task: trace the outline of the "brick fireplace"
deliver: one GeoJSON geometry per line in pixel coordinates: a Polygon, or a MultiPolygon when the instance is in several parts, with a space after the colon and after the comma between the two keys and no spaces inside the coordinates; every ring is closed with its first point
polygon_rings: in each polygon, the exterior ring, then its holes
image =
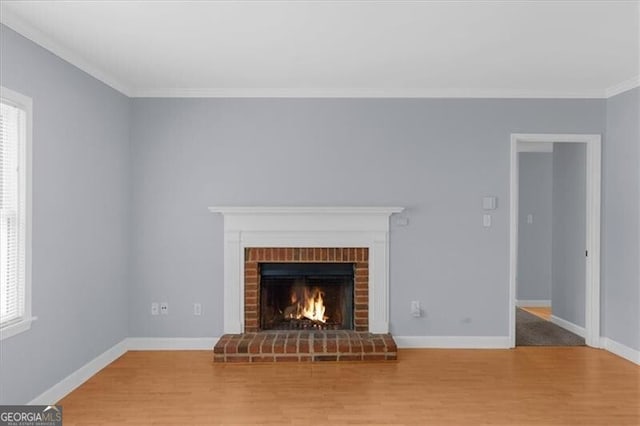
{"type": "Polygon", "coordinates": [[[291,247],[281,248],[271,247],[261,248],[245,248],[244,279],[244,332],[256,332],[261,330],[260,323],[261,314],[260,309],[260,265],[266,263],[339,263],[352,264],[354,268],[353,287],[353,327],[354,331],[369,332],[369,298],[368,287],[369,279],[368,260],[369,256],[368,248],[359,247],[347,248],[305,248],[291,247]]]}
{"type": "MultiPolygon", "coordinates": [[[[388,332],[389,286],[388,280],[389,216],[404,209],[395,207],[210,207],[211,212],[224,214],[224,334],[214,349],[214,361],[219,362],[246,362],[390,360],[396,359],[396,346],[388,332]],[[266,291],[261,289],[262,267],[276,265],[276,269],[293,264],[316,265],[322,270],[328,264],[346,265],[351,265],[353,282],[352,291],[352,317],[331,322],[330,315],[325,315],[326,322],[309,316],[293,322],[295,329],[275,330],[261,327],[264,317],[261,307],[266,291]]],[[[325,307],[331,311],[331,291],[325,290],[327,298],[325,307]]],[[[280,314],[292,309],[280,306],[277,310],[280,314]]]]}

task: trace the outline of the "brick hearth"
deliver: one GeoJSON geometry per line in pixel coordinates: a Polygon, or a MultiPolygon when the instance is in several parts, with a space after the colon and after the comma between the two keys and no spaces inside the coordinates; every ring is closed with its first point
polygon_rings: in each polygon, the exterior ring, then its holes
{"type": "Polygon", "coordinates": [[[255,332],[240,334],[227,334],[221,337],[214,349],[214,362],[303,362],[326,361],[388,361],[397,359],[397,347],[390,334],[376,334],[343,330],[336,331],[275,331],[255,332]]]}
{"type": "Polygon", "coordinates": [[[397,359],[397,347],[390,334],[369,334],[369,249],[365,247],[339,248],[310,248],[253,247],[245,249],[244,273],[245,277],[244,308],[245,313],[244,334],[224,334],[214,348],[214,362],[304,362],[327,361],[388,361],[397,359]],[[350,263],[354,265],[354,330],[342,330],[260,331],[260,304],[260,264],[266,262],[303,263],[311,262],[316,263],[350,263]]]}

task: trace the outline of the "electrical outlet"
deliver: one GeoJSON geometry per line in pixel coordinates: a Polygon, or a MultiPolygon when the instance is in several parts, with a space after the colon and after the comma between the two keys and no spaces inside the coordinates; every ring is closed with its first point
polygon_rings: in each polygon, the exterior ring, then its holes
{"type": "Polygon", "coordinates": [[[156,302],[152,302],[151,307],[151,315],[158,315],[159,313],[159,304],[156,302]]]}
{"type": "Polygon", "coordinates": [[[198,316],[202,315],[202,305],[199,303],[194,303],[193,308],[193,315],[198,316]]]}
{"type": "Polygon", "coordinates": [[[168,303],[166,302],[162,302],[164,303],[160,303],[160,313],[163,315],[167,315],[168,313],[168,303]]]}
{"type": "Polygon", "coordinates": [[[411,315],[414,317],[421,317],[422,315],[419,301],[412,301],[411,304],[411,315]]]}

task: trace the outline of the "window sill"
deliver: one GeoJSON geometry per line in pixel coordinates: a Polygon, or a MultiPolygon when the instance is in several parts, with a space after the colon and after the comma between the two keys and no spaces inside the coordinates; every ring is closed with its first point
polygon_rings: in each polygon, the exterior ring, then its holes
{"type": "Polygon", "coordinates": [[[37,317],[31,317],[29,318],[24,318],[16,322],[10,323],[0,328],[0,341],[16,335],[29,330],[33,321],[37,320],[37,317]]]}

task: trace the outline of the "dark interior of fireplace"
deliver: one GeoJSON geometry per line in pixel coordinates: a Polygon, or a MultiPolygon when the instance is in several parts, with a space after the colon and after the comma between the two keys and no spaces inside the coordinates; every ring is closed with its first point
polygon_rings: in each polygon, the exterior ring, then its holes
{"type": "Polygon", "coordinates": [[[350,263],[261,263],[260,268],[260,329],[268,330],[353,330],[354,264],[350,263]]]}

